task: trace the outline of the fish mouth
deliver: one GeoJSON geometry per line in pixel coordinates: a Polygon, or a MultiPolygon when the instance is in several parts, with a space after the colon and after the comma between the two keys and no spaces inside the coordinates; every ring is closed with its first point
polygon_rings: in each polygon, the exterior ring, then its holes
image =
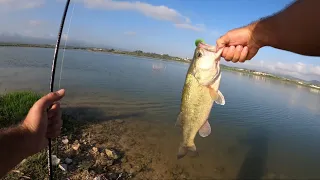
{"type": "Polygon", "coordinates": [[[198,47],[207,51],[211,52],[216,53],[217,48],[216,47],[216,46],[211,45],[201,42],[198,44],[198,47]]]}
{"type": "MultiPolygon", "coordinates": [[[[200,67],[198,67],[199,69],[195,71],[207,71],[205,72],[211,71],[215,71],[216,69],[216,73],[211,77],[207,77],[206,79],[208,80],[202,80],[198,79],[198,81],[201,81],[201,83],[199,82],[201,84],[206,86],[209,85],[213,84],[219,77],[221,73],[221,69],[219,65],[220,58],[218,58],[215,60],[215,64],[214,64],[210,67],[206,68],[200,67]]],[[[203,53],[201,54],[205,54],[205,51],[212,53],[216,53],[216,46],[214,46],[200,42],[198,45],[199,50],[203,53]]],[[[194,72],[193,73],[194,76],[198,73],[194,72]]]]}

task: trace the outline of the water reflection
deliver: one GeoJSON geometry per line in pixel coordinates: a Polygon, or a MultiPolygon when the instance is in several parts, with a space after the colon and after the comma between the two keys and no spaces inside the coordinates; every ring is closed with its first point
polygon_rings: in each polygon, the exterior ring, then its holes
{"type": "Polygon", "coordinates": [[[320,89],[318,90],[319,89],[310,88],[309,91],[316,94],[320,94],[320,89]]]}
{"type": "Polygon", "coordinates": [[[165,71],[166,67],[163,63],[153,63],[152,66],[153,71],[165,71]]]}

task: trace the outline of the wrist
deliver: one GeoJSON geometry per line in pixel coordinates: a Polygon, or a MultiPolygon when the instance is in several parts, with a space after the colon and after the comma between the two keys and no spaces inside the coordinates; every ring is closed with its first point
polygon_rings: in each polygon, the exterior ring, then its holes
{"type": "Polygon", "coordinates": [[[272,28],[272,19],[269,17],[265,18],[263,18],[255,22],[254,22],[248,26],[252,33],[252,38],[257,46],[260,48],[267,46],[272,46],[275,44],[276,44],[277,39],[275,35],[277,35],[276,34],[272,28]]]}
{"type": "Polygon", "coordinates": [[[33,133],[23,124],[19,124],[17,128],[22,137],[21,141],[24,149],[24,156],[29,156],[34,154],[37,153],[37,142],[36,142],[34,137],[35,137],[34,133],[33,133]]]}

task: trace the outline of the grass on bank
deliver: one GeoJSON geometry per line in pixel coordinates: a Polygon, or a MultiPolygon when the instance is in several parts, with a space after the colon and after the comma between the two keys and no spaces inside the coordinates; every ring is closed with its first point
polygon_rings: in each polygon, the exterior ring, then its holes
{"type": "MultiPolygon", "coordinates": [[[[34,92],[28,91],[24,91],[22,92],[11,92],[6,94],[0,95],[0,128],[10,127],[17,124],[21,122],[28,113],[29,110],[37,100],[41,98],[42,95],[34,92]]],[[[10,172],[4,179],[20,179],[24,175],[33,179],[48,179],[48,172],[47,157],[46,150],[42,151],[28,158],[17,166],[15,171],[10,172]]],[[[64,123],[62,133],[63,136],[74,131],[74,127],[71,123],[71,116],[63,114],[62,117],[64,123]]],[[[61,179],[61,170],[58,170],[58,167],[54,167],[54,171],[55,179],[61,179]]],[[[53,141],[53,154],[57,153],[55,146],[57,141],[53,141]]]]}

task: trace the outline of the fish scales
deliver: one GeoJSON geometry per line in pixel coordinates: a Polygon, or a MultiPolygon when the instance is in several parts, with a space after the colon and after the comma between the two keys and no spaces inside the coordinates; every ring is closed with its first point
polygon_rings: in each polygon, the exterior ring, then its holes
{"type": "MultiPolygon", "coordinates": [[[[184,128],[183,132],[185,137],[190,137],[190,139],[193,139],[198,130],[204,124],[204,120],[207,120],[211,108],[213,104],[213,100],[210,95],[209,93],[209,89],[206,87],[198,84],[196,78],[188,73],[187,80],[188,82],[185,87],[183,93],[183,101],[182,106],[181,108],[183,113],[182,115],[186,117],[181,117],[181,124],[184,128]],[[188,135],[184,133],[192,133],[192,135],[188,135]]],[[[195,144],[190,144],[190,141],[187,141],[187,145],[191,146],[195,144]]]]}
{"type": "Polygon", "coordinates": [[[181,100],[180,112],[177,119],[177,124],[182,127],[182,140],[177,157],[179,159],[183,157],[189,152],[191,152],[193,156],[198,155],[194,141],[195,137],[198,131],[201,137],[207,137],[211,132],[211,128],[208,119],[215,100],[217,104],[224,105],[225,101],[222,93],[218,90],[220,83],[221,77],[219,61],[222,50],[215,53],[215,47],[202,43],[195,50],[193,59],[189,67],[186,77],[181,100]]]}

